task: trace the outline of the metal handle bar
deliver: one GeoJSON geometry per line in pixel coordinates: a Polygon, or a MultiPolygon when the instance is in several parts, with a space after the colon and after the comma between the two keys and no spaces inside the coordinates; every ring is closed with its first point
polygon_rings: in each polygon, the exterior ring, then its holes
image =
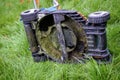
{"type": "Polygon", "coordinates": [[[53,5],[54,7],[58,7],[59,5],[58,0],[53,0],[53,5]]]}
{"type": "MultiPolygon", "coordinates": [[[[53,5],[54,7],[58,7],[59,5],[58,0],[53,0],[53,5]]],[[[37,8],[37,4],[36,0],[33,0],[34,4],[34,8],[37,9],[38,7],[37,8]]]]}

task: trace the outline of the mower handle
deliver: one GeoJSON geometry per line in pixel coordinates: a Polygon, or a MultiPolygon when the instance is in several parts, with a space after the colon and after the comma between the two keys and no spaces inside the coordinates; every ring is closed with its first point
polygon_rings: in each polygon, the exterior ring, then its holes
{"type": "Polygon", "coordinates": [[[58,0],[53,0],[53,5],[54,7],[58,7],[59,5],[58,0]]]}
{"type": "MultiPolygon", "coordinates": [[[[58,7],[59,5],[58,0],[53,0],[53,5],[54,7],[58,7]]],[[[34,8],[37,9],[38,7],[37,8],[37,4],[36,0],[33,0],[34,4],[34,8]]]]}

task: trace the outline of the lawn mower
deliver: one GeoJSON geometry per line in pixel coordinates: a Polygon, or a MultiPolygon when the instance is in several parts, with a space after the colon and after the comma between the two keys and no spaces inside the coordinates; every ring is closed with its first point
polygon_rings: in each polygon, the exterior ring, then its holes
{"type": "Polygon", "coordinates": [[[106,30],[107,21],[110,19],[110,13],[106,11],[100,11],[94,12],[88,15],[88,18],[85,17],[80,13],[76,11],[71,10],[57,9],[59,8],[59,4],[57,0],[53,0],[53,6],[48,8],[37,8],[36,0],[33,0],[35,8],[24,11],[21,14],[21,18],[23,22],[25,30],[28,40],[34,61],[37,62],[45,61],[49,60],[62,63],[72,63],[70,62],[77,63],[81,63],[91,58],[95,59],[98,63],[103,62],[111,62],[111,55],[107,47],[106,30]]]}

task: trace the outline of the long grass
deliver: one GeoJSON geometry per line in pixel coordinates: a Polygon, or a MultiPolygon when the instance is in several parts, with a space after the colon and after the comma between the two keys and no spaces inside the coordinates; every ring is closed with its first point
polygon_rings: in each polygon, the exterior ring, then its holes
{"type": "MultiPolygon", "coordinates": [[[[0,1],[0,51],[0,80],[120,80],[120,30],[120,18],[119,14],[120,10],[120,5],[119,7],[120,0],[115,0],[117,1],[111,0],[63,0],[59,0],[59,2],[61,6],[61,8],[65,9],[74,10],[78,11],[82,13],[86,16],[90,13],[96,11],[101,10],[105,10],[110,12],[111,14],[111,18],[108,23],[109,23],[107,28],[108,46],[113,57],[112,63],[108,64],[103,64],[99,65],[93,60],[86,62],[88,63],[82,64],[61,64],[53,62],[43,62],[37,63],[33,62],[30,51],[29,50],[29,46],[27,41],[26,36],[22,22],[20,22],[20,13],[25,10],[28,9],[33,8],[33,4],[32,2],[28,3],[27,0],[22,4],[19,3],[19,0],[18,1],[12,0],[4,0],[0,1]]],[[[52,0],[40,0],[41,2],[41,7],[47,7],[52,6],[52,0]]]]}

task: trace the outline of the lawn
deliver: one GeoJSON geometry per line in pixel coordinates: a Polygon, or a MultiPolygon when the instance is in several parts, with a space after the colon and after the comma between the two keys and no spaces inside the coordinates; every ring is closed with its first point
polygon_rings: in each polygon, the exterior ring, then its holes
{"type": "MultiPolygon", "coordinates": [[[[61,6],[61,8],[71,10],[75,10],[82,13],[83,14],[87,17],[88,14],[92,12],[102,10],[109,11],[111,14],[111,18],[108,23],[107,28],[108,47],[113,57],[112,63],[108,64],[104,64],[98,65],[94,60],[92,61],[88,61],[87,63],[83,64],[61,64],[53,62],[49,62],[49,61],[46,62],[34,63],[29,50],[29,47],[24,29],[22,22],[20,20],[20,13],[23,11],[34,7],[32,2],[27,2],[27,0],[22,4],[17,0],[1,0],[0,3],[0,53],[0,80],[120,80],[120,14],[119,16],[120,9],[120,5],[119,7],[120,0],[58,0],[61,6]]],[[[40,0],[41,8],[44,7],[50,7],[52,3],[52,0],[40,0]]]]}

